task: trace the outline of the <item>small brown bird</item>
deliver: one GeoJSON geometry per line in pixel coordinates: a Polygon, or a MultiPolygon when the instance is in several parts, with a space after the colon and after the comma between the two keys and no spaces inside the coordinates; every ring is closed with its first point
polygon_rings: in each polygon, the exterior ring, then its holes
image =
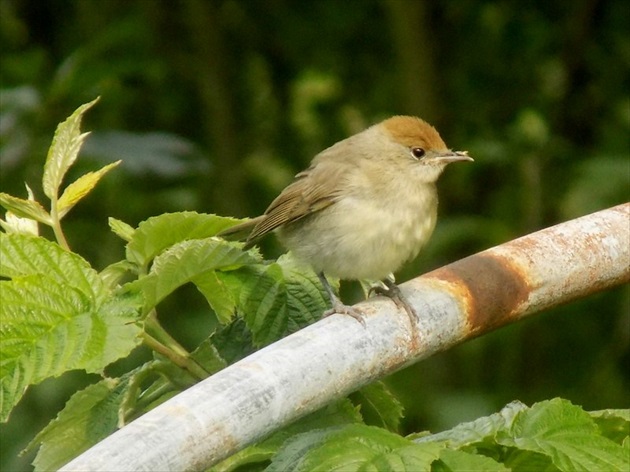
{"type": "Polygon", "coordinates": [[[416,316],[396,286],[391,275],[407,261],[415,257],[431,236],[436,223],[438,198],[435,183],[447,164],[459,161],[473,161],[465,152],[455,152],[448,149],[435,128],[417,117],[395,116],[335,144],[315,156],[309,168],[297,174],[294,179],[269,206],[264,214],[228,229],[220,235],[248,232],[247,245],[276,229],[280,240],[297,258],[310,265],[318,275],[330,298],[333,307],[325,314],[340,313],[349,315],[364,323],[361,315],[356,309],[343,304],[335,294],[324,274],[346,280],[364,279],[383,282],[387,288],[376,290],[393,298],[411,316],[416,316]]]}

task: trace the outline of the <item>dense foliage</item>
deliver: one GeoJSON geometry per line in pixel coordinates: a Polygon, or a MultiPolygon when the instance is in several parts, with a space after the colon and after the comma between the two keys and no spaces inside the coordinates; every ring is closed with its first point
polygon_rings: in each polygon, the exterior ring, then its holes
{"type": "MultiPolygon", "coordinates": [[[[35,200],[43,202],[57,177],[41,173],[54,127],[79,105],[101,94],[103,102],[85,117],[93,133],[85,142],[81,158],[68,172],[65,182],[75,182],[89,171],[102,168],[60,200],[63,216],[116,161],[123,160],[64,221],[65,240],[82,259],[69,258],[67,265],[92,277],[104,269],[113,284],[128,267],[110,265],[122,259],[143,266],[159,253],[123,252],[118,236],[148,233],[159,225],[179,227],[199,212],[239,217],[257,214],[318,150],[386,116],[398,113],[417,114],[435,124],[450,147],[469,150],[476,164],[448,171],[440,183],[441,217],[430,247],[399,276],[400,280],[529,231],[628,200],[630,181],[627,134],[630,130],[628,7],[620,0],[555,5],[551,2],[426,2],[375,0],[359,2],[217,1],[191,0],[179,2],[107,0],[48,1],[0,0],[1,72],[0,184],[2,192],[25,198],[24,181],[33,188],[35,200]]],[[[498,410],[516,398],[530,404],[560,395],[590,410],[627,407],[630,297],[627,287],[558,309],[548,316],[502,330],[394,375],[385,384],[402,402],[406,413],[394,429],[403,434],[425,430],[439,431],[498,410]]],[[[72,393],[101,378],[72,372],[30,388],[1,433],[2,469],[24,468],[15,455],[61,409],[72,393]]],[[[224,322],[230,304],[214,304],[185,285],[167,299],[155,291],[161,325],[191,351],[224,322]]],[[[69,308],[83,306],[89,325],[107,302],[121,316],[132,316],[138,305],[132,298],[110,300],[112,284],[86,293],[70,279],[76,299],[68,298],[69,308]]],[[[71,368],[98,372],[123,352],[72,359],[68,345],[65,366],[47,365],[29,373],[32,384],[71,368]]],[[[112,379],[157,361],[145,346],[106,370],[112,379]]],[[[261,248],[267,258],[281,252],[271,239],[261,248]]],[[[198,262],[201,247],[177,247],[198,262]]],[[[271,275],[281,277],[290,261],[281,259],[271,275]]],[[[61,288],[58,281],[40,281],[52,295],[61,288]]],[[[32,256],[56,251],[35,246],[32,256]]],[[[87,389],[117,390],[100,382],[87,389]]],[[[52,227],[45,237],[58,236],[58,228],[52,227]]],[[[360,296],[349,288],[345,298],[360,296]]],[[[255,342],[282,334],[279,330],[255,342]]]]}

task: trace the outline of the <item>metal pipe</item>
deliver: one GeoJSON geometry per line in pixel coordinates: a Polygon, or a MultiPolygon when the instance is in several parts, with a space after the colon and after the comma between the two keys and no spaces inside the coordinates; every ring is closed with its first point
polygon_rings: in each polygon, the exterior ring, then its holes
{"type": "Polygon", "coordinates": [[[294,420],[368,383],[461,342],[556,305],[625,283],[630,280],[630,202],[531,234],[458,261],[400,285],[404,295],[419,316],[412,327],[408,316],[389,299],[377,297],[356,305],[365,315],[365,327],[349,316],[333,315],[279,341],[230,366],[173,398],[121,429],[63,467],[61,471],[203,470],[294,420]]]}

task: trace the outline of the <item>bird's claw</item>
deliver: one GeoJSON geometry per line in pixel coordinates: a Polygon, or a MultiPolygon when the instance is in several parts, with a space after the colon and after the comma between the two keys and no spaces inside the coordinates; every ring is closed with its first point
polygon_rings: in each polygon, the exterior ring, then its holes
{"type": "Polygon", "coordinates": [[[385,296],[391,299],[399,309],[403,309],[407,314],[413,326],[418,318],[416,311],[403,294],[399,287],[396,284],[389,280],[384,280],[385,286],[377,285],[370,288],[370,294],[372,293],[385,296]]]}
{"type": "Polygon", "coordinates": [[[360,323],[365,327],[366,325],[363,315],[360,311],[353,307],[344,304],[340,302],[339,303],[335,303],[331,309],[327,310],[323,313],[323,317],[327,317],[334,314],[341,314],[350,316],[356,320],[360,323]]]}

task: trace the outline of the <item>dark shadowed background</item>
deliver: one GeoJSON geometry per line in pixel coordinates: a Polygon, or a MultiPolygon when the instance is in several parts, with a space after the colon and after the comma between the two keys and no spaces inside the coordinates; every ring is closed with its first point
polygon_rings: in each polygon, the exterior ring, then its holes
{"type": "MultiPolygon", "coordinates": [[[[436,125],[449,147],[470,152],[475,164],[451,166],[440,181],[440,218],[432,241],[419,258],[397,275],[399,281],[535,230],[623,202],[630,198],[630,10],[626,0],[530,1],[319,0],[315,1],[263,0],[0,0],[1,86],[0,125],[1,191],[25,197],[24,181],[39,192],[43,163],[56,125],[80,105],[100,95],[102,100],[85,117],[83,129],[93,131],[69,179],[115,160],[124,159],[66,219],[65,228],[71,247],[99,269],[123,257],[124,245],[106,226],[109,215],[135,225],[148,217],[166,212],[190,210],[242,217],[259,214],[299,169],[304,168],[316,152],[392,114],[416,114],[436,125]]],[[[630,292],[627,286],[559,308],[465,344],[394,375],[387,380],[407,408],[401,434],[424,430],[438,431],[495,411],[516,398],[528,404],[560,395],[590,410],[627,407],[630,396],[630,292]]],[[[80,373],[71,373],[32,388],[1,430],[1,470],[29,470],[32,453],[17,459],[17,452],[60,410],[72,392],[95,379],[80,373]]],[[[212,328],[212,314],[194,289],[185,289],[161,306],[160,317],[184,345],[195,346],[212,328]]],[[[272,237],[262,244],[268,258],[282,251],[272,237]]],[[[149,354],[140,348],[128,362],[139,362],[149,354]]],[[[356,287],[349,285],[345,298],[357,297],[356,287]]]]}

